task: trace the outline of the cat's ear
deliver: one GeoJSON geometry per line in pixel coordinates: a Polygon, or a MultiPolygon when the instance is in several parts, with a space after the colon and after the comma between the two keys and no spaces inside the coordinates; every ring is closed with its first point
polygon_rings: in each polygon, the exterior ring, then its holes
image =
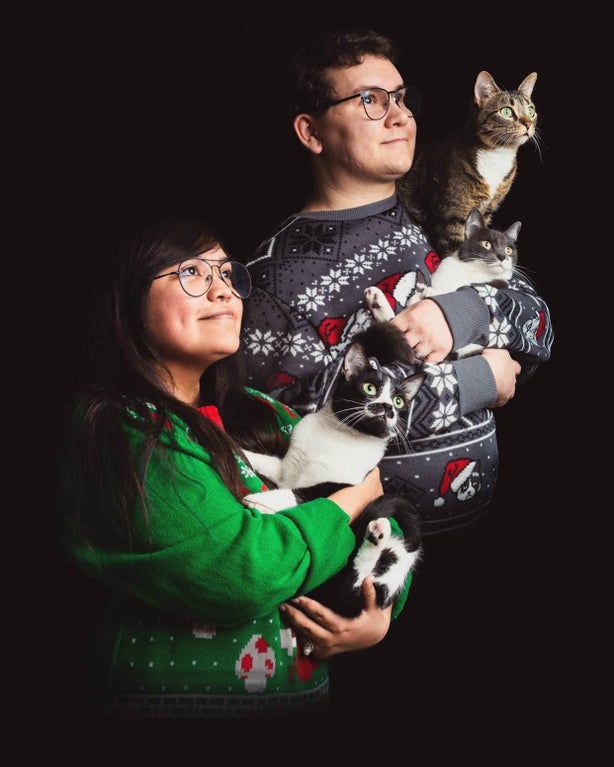
{"type": "Polygon", "coordinates": [[[368,366],[368,360],[361,344],[357,342],[353,342],[348,348],[345,354],[342,369],[343,374],[346,379],[347,380],[361,372],[368,366]]]}
{"type": "Polygon", "coordinates": [[[506,236],[515,244],[516,243],[521,226],[521,222],[516,220],[505,232],[506,236]]]}
{"type": "Polygon", "coordinates": [[[426,377],[425,373],[418,373],[404,379],[401,383],[401,387],[407,399],[410,400],[415,397],[423,382],[426,377]]]}
{"type": "Polygon", "coordinates": [[[478,208],[473,208],[469,213],[465,225],[465,238],[468,239],[475,235],[481,229],[487,228],[483,218],[478,208]]]}
{"type": "Polygon", "coordinates": [[[492,77],[487,71],[481,71],[478,75],[474,87],[474,99],[477,106],[481,107],[484,101],[485,101],[493,95],[501,90],[492,77]]]}
{"type": "Polygon", "coordinates": [[[530,99],[537,77],[537,73],[533,72],[526,77],[522,82],[518,88],[518,91],[522,93],[527,99],[530,99]]]}

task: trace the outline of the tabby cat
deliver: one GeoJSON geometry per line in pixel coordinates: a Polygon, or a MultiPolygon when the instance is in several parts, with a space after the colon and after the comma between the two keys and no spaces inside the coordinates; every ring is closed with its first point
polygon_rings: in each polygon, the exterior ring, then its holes
{"type": "Polygon", "coordinates": [[[481,71],[477,77],[474,88],[474,96],[466,122],[462,127],[449,136],[429,142],[418,155],[410,171],[397,182],[398,195],[413,219],[427,232],[439,256],[444,258],[458,249],[463,241],[465,221],[472,208],[478,208],[488,225],[510,189],[517,170],[517,153],[519,146],[532,139],[537,142],[536,131],[537,113],[531,97],[537,77],[535,72],[529,74],[515,90],[501,90],[487,71],[481,71]]]}

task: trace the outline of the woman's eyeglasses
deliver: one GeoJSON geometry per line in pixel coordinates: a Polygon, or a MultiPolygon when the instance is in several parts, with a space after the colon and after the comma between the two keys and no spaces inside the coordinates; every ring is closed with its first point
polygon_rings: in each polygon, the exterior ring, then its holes
{"type": "Polygon", "coordinates": [[[157,276],[153,280],[174,274],[178,275],[181,286],[186,293],[193,297],[199,297],[207,293],[213,282],[213,269],[217,267],[220,277],[236,296],[243,299],[247,298],[251,292],[251,279],[247,268],[241,263],[229,260],[222,263],[208,261],[201,258],[192,258],[182,262],[177,269],[157,276]]]}

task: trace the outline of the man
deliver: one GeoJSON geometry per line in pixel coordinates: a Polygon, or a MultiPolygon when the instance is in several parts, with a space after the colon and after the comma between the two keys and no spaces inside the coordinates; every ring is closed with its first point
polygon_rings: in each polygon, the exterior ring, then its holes
{"type": "Polygon", "coordinates": [[[517,374],[529,375],[539,361],[548,359],[552,337],[548,308],[527,283],[514,279],[507,290],[471,286],[406,307],[420,273],[427,282],[440,261],[424,234],[411,220],[396,198],[395,181],[412,167],[417,127],[411,108],[410,92],[396,67],[397,53],[391,41],[371,31],[327,34],[295,55],[293,84],[296,103],[293,131],[310,156],[314,185],[302,211],[288,218],[258,249],[249,265],[254,288],[245,313],[243,341],[249,351],[250,383],[306,413],[322,406],[328,397],[347,345],[372,320],[363,300],[363,289],[375,284],[382,289],[395,310],[394,324],[402,329],[409,344],[422,359],[427,376],[413,403],[408,447],[394,443],[380,465],[383,489],[410,497],[421,517],[425,534],[465,525],[478,517],[493,497],[498,469],[495,422],[490,408],[503,405],[514,395],[517,374]],[[489,340],[483,354],[453,362],[442,362],[450,351],[484,337],[489,340]]]}

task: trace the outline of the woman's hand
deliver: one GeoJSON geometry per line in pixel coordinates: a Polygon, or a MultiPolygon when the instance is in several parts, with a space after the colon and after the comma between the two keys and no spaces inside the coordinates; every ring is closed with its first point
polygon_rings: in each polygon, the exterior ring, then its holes
{"type": "Polygon", "coordinates": [[[390,625],[392,609],[392,605],[382,610],[377,605],[372,576],[367,576],[361,586],[364,598],[364,608],[357,618],[349,618],[339,615],[315,600],[303,596],[291,601],[298,607],[288,604],[281,605],[282,612],[302,636],[313,645],[312,653],[316,658],[325,659],[340,653],[363,649],[377,644],[387,633],[390,625]]]}
{"type": "Polygon", "coordinates": [[[368,473],[363,481],[359,484],[343,488],[327,497],[336,503],[348,514],[352,523],[362,513],[367,505],[383,494],[383,489],[380,478],[380,469],[376,467],[368,473]]]}

